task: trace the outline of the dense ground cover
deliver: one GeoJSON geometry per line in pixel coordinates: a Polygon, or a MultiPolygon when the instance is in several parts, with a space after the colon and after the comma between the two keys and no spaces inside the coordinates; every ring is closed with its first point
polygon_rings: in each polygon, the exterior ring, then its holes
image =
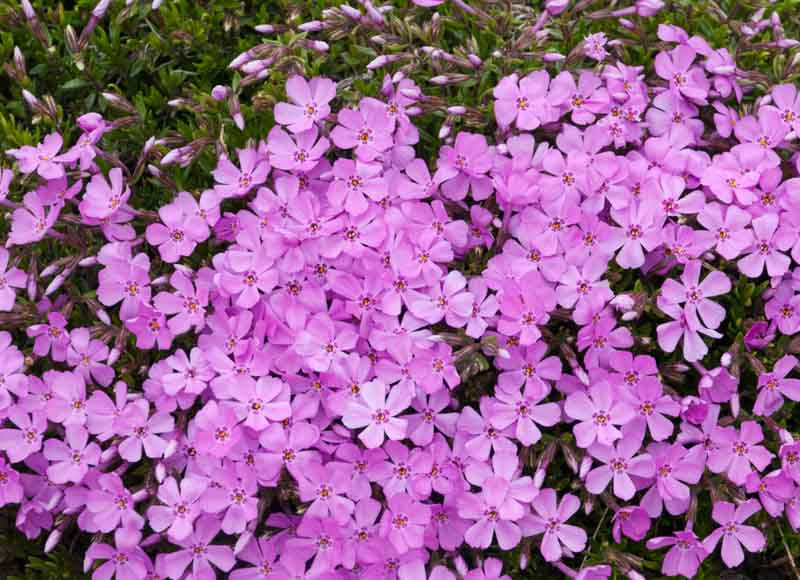
{"type": "MultiPolygon", "coordinates": [[[[781,356],[799,351],[794,322],[778,323],[782,302],[792,303],[797,274],[795,122],[797,2],[640,2],[633,6],[600,3],[394,3],[381,13],[368,3],[333,9],[330,3],[165,1],[159,8],[115,1],[89,25],[94,3],[35,3],[31,12],[9,2],[0,3],[0,57],[7,71],[0,86],[0,150],[11,152],[0,165],[5,172],[16,162],[2,230],[18,267],[34,274],[35,287],[25,279],[12,312],[0,313],[0,325],[25,355],[25,373],[60,393],[64,375],[43,375],[78,367],[81,356],[60,355],[25,330],[43,323],[49,310],[66,314],[69,329],[89,328],[110,349],[86,372],[87,400],[97,392],[115,393],[104,362],[110,353],[116,377],[134,394],[143,391],[183,434],[189,421],[202,431],[225,413],[214,405],[232,401],[224,386],[202,392],[178,385],[165,395],[160,384],[165,363],[153,364],[182,348],[189,355],[198,338],[172,324],[168,351],[151,348],[133,321],[140,304],[118,306],[107,289],[134,254],[152,264],[152,296],[189,289],[172,272],[239,275],[253,243],[287,249],[287,257],[270,254],[264,270],[282,274],[251,297],[233,279],[209,282],[215,311],[240,316],[244,309],[266,322],[242,332],[281,346],[268,354],[280,363],[269,369],[286,382],[274,399],[287,405],[291,392],[293,422],[313,424],[324,434],[316,452],[329,463],[347,438],[358,446],[400,453],[381,433],[364,436],[360,401],[335,401],[322,412],[300,396],[307,389],[287,377],[320,377],[335,384],[350,373],[361,381],[379,376],[368,391],[452,393],[463,445],[493,412],[481,397],[493,396],[492,404],[518,409],[521,394],[540,405],[539,430],[520,420],[496,419],[522,468],[517,500],[542,507],[552,492],[576,504],[570,522],[586,532],[585,548],[574,539],[576,557],[564,557],[571,570],[610,563],[616,573],[658,577],[665,550],[635,538],[615,538],[612,523],[619,505],[646,505],[652,519],[646,539],[684,530],[688,518],[701,539],[725,522],[720,506],[745,500],[745,491],[764,508],[747,520],[765,537],[742,541],[750,552],[743,564],[717,551],[703,560],[697,577],[797,577],[791,554],[800,551],[794,516],[785,507],[796,494],[786,457],[799,431],[791,376],[798,376],[781,356]],[[434,221],[453,219],[431,270],[401,272],[422,294],[402,299],[402,307],[445,339],[432,347],[415,347],[415,361],[452,361],[446,391],[427,371],[398,381],[397,369],[412,354],[373,335],[376,327],[386,333],[400,305],[385,298],[376,319],[359,309],[360,283],[372,293],[370,270],[358,266],[386,248],[383,237],[357,250],[289,252],[307,241],[293,227],[278,238],[236,239],[234,212],[244,212],[246,199],[259,219],[286,217],[278,208],[297,197],[293,176],[317,178],[311,135],[300,158],[292,152],[297,134],[313,126],[287,102],[307,107],[306,83],[293,76],[335,80],[334,114],[353,105],[359,113],[315,118],[341,171],[321,180],[344,181],[354,169],[340,162],[358,158],[361,180],[377,176],[370,167],[388,170],[380,186],[362,194],[316,182],[305,210],[337,223],[329,231],[384,221],[399,241],[394,261],[403,262],[403,241],[430,244],[424,225],[432,218],[420,204],[429,197],[445,203],[434,221]],[[652,491],[634,499],[621,487],[603,487],[598,468],[612,459],[578,426],[603,394],[596,384],[620,382],[626,360],[598,347],[614,327],[613,347],[655,358],[662,413],[670,418],[648,426],[635,490],[645,492],[667,453],[658,442],[677,440],[695,451],[719,413],[718,449],[748,432],[773,455],[732,467],[726,454],[704,455],[689,497],[659,493],[673,516],[657,517],[652,491]],[[303,319],[290,349],[276,326],[293,324],[285,300],[270,304],[275,315],[265,315],[256,304],[291,286],[292,261],[323,253],[343,278],[324,287],[337,328],[351,326],[368,343],[355,348],[361,359],[321,361],[311,345],[329,320],[310,328],[303,319]],[[30,190],[57,195],[64,165],[77,196],[42,242],[13,215],[30,190]],[[634,219],[659,231],[637,254],[638,244],[617,243],[608,236],[596,262],[573,253],[592,226],[591,215],[630,234],[634,219]],[[198,202],[212,213],[221,204],[221,221],[207,220],[190,231],[197,246],[168,248],[158,222],[175,229],[165,205],[189,216],[198,202]],[[725,310],[722,317],[713,305],[700,312],[704,325],[692,325],[675,349],[669,319],[687,320],[684,305],[698,279],[715,282],[704,289],[725,310]],[[114,246],[92,261],[107,241],[127,241],[123,214],[118,229],[96,227],[111,215],[99,207],[117,195],[115,209],[129,203],[137,235],[147,239],[130,255],[114,246]],[[546,343],[562,371],[542,370],[544,381],[515,393],[511,370],[525,371],[520,357],[535,361],[546,343]],[[54,133],[75,153],[50,167],[24,149],[54,133]],[[703,237],[732,206],[745,212],[737,232],[742,243],[703,237]],[[639,177],[659,217],[628,214],[639,177]],[[534,249],[553,259],[540,275],[509,263],[534,249]],[[773,242],[782,258],[760,265],[755,235],[773,242]],[[520,333],[510,320],[532,309],[540,330],[520,333]],[[442,292],[456,305],[436,314],[438,278],[446,272],[451,283],[442,292]],[[393,101],[400,111],[390,123],[367,97],[393,101]],[[483,304],[489,332],[470,316],[476,297],[495,296],[483,304]],[[763,475],[773,471],[777,489],[760,493],[751,465],[763,475]],[[780,383],[787,399],[780,408],[763,394],[780,383]],[[774,365],[786,365],[789,381],[768,383],[774,365]],[[571,237],[546,241],[557,218],[571,237]],[[532,346],[529,352],[503,349],[509,336],[532,346]],[[360,371],[371,354],[377,371],[360,371]],[[583,299],[582,280],[595,288],[583,299]],[[263,182],[276,192],[255,193],[263,182]]],[[[4,507],[2,560],[11,577],[82,577],[83,553],[93,541],[113,544],[113,533],[75,517],[86,496],[75,493],[51,504],[58,533],[22,525],[34,540],[14,529],[20,506],[15,501],[4,507]]],[[[4,428],[13,429],[16,406],[50,421],[49,438],[78,446],[70,429],[83,423],[104,449],[98,463],[121,474],[145,506],[167,504],[164,482],[186,468],[175,449],[145,449],[144,460],[121,444],[131,427],[74,422],[52,406],[35,407],[31,395],[46,387],[30,383],[8,389],[4,428]]],[[[542,542],[540,512],[500,518],[519,523],[525,537],[482,548],[483,539],[468,533],[461,559],[436,550],[430,568],[438,561],[460,571],[497,555],[512,578],[555,574],[553,545],[542,542]]],[[[283,473],[278,493],[272,475],[259,478],[258,513],[308,513],[320,474],[283,473]]],[[[389,536],[399,488],[377,475],[372,483],[376,500],[387,502],[382,543],[401,553],[406,537],[389,536]]],[[[448,497],[449,488],[416,486],[399,494],[417,510],[448,497]]],[[[57,475],[26,483],[26,500],[46,478],[62,488],[97,487],[83,475],[57,475]]],[[[172,552],[185,534],[150,536],[149,555],[172,552]]],[[[425,448],[432,440],[408,427],[387,437],[425,448]]],[[[28,475],[57,455],[44,450],[44,461],[23,463],[6,448],[7,460],[28,475]]],[[[467,476],[476,502],[487,478],[477,467],[467,476]]],[[[373,509],[350,487],[341,507],[348,519],[355,503],[373,509]]],[[[266,428],[219,419],[251,439],[266,428]]],[[[623,417],[623,432],[634,441],[642,424],[623,417]]],[[[223,544],[247,536],[229,521],[223,544]]],[[[476,442],[465,455],[491,466],[476,442]]],[[[312,296],[303,305],[313,319],[321,310],[312,296]]],[[[513,477],[496,459],[493,476],[513,477]]],[[[437,425],[451,442],[455,426],[437,425]]],[[[471,506],[454,508],[467,522],[471,506]]],[[[277,404],[274,421],[288,417],[277,404]]],[[[645,375],[652,359],[639,359],[645,375]]]]}

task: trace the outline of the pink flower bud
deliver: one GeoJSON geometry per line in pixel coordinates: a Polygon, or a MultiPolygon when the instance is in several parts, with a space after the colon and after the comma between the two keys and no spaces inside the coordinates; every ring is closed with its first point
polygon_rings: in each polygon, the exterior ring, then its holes
{"type": "Polygon", "coordinates": [[[22,89],[22,95],[24,99],[30,107],[35,107],[40,103],[36,96],[31,93],[26,89],[22,89]]]}
{"type": "Polygon", "coordinates": [[[317,32],[323,30],[326,26],[324,22],[317,20],[307,22],[303,23],[298,26],[298,30],[305,32],[317,32]]]}
{"type": "Polygon", "coordinates": [[[93,312],[97,317],[102,322],[107,325],[111,325],[112,323],[110,318],[108,314],[104,309],[99,308],[93,312]]]}
{"type": "Polygon", "coordinates": [[[57,546],[61,539],[63,531],[61,527],[55,529],[49,534],[45,543],[44,550],[45,553],[49,553],[57,546]]]}
{"type": "Polygon", "coordinates": [[[166,469],[163,463],[159,462],[155,468],[155,475],[156,479],[159,483],[163,482],[166,476],[166,469]]]}
{"type": "Polygon", "coordinates": [[[36,19],[36,14],[29,0],[21,0],[22,9],[25,17],[29,20],[33,20],[36,19]]]}
{"type": "Polygon", "coordinates": [[[551,15],[557,15],[562,13],[566,9],[569,4],[569,0],[547,0],[545,3],[545,8],[547,12],[551,15]]]}
{"type": "Polygon", "coordinates": [[[541,488],[543,484],[546,477],[546,469],[542,468],[541,469],[537,469],[534,475],[533,479],[533,483],[536,488],[541,488]]]}
{"type": "Polygon", "coordinates": [[[107,359],[107,363],[110,365],[114,365],[118,360],[121,354],[120,350],[116,348],[112,348],[109,353],[109,355],[107,359]]]}

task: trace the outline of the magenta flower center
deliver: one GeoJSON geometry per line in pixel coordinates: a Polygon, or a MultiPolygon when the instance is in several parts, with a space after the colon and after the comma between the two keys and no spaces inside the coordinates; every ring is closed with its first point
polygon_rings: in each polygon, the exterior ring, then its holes
{"type": "Polygon", "coordinates": [[[743,441],[738,441],[733,444],[733,452],[740,456],[744,456],[748,451],[748,447],[743,441]]]}
{"type": "Polygon", "coordinates": [[[627,230],[627,236],[632,239],[638,239],[642,237],[643,233],[642,228],[638,225],[630,225],[627,230]]]}

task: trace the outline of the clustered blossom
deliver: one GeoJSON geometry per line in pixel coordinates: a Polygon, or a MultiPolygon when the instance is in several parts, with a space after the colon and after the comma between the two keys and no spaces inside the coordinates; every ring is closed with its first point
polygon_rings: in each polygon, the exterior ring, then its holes
{"type": "MultiPolygon", "coordinates": [[[[435,163],[416,156],[420,134],[412,120],[428,106],[420,87],[401,72],[386,76],[382,92],[339,107],[333,80],[292,75],[273,111],[276,124],[262,140],[220,157],[203,193],[180,191],[156,212],[137,210],[137,195],[117,166],[107,171],[94,161],[109,125],[91,116],[72,150],[56,132],[37,144],[7,151],[17,170],[0,174],[4,187],[40,187],[19,193],[0,260],[0,310],[26,321],[24,333],[0,333],[0,505],[18,504],[17,524],[30,539],[46,532],[53,546],[69,524],[96,535],[84,561],[94,578],[315,578],[455,579],[448,562],[467,580],[504,578],[499,560],[487,559],[472,569],[451,553],[463,549],[535,550],[562,572],[576,578],[608,578],[611,567],[580,565],[589,538],[577,512],[599,500],[613,513],[613,535],[665,549],[662,573],[692,577],[721,544],[721,560],[732,568],[766,545],[755,515],[762,511],[800,529],[800,443],[774,421],[800,394],[796,357],[786,353],[768,369],[753,352],[800,331],[800,179],[785,178],[781,155],[800,127],[800,108],[793,85],[779,85],[747,115],[720,113],[744,95],[730,55],[673,26],[660,26],[654,78],[610,58],[611,43],[603,32],[587,36],[581,48],[597,69],[506,75],[493,90],[496,136],[463,130],[443,142],[435,163]],[[44,239],[72,246],[81,258],[55,267],[43,297],[35,271],[24,273],[24,247],[44,239]],[[759,321],[738,341],[726,307],[742,299],[747,278],[764,284],[763,312],[747,312],[759,321]],[[700,538],[694,525],[698,496],[712,488],[714,530],[700,538]],[[559,448],[574,476],[571,489],[556,489],[555,455],[559,448]],[[672,536],[648,537],[652,520],[667,516],[683,522],[672,536]],[[89,296],[63,290],[75,270],[95,285],[89,296]],[[73,236],[76,222],[105,242],[89,249],[73,236]],[[487,258],[482,270],[454,267],[476,256],[487,258]],[[73,313],[88,306],[97,317],[80,326],[73,313]],[[145,350],[154,362],[137,374],[133,364],[145,350]],[[705,128],[699,114],[714,109],[716,125],[705,128]],[[636,326],[646,319],[654,338],[636,326]]],[[[626,563],[631,579],[642,575],[626,563]]]]}

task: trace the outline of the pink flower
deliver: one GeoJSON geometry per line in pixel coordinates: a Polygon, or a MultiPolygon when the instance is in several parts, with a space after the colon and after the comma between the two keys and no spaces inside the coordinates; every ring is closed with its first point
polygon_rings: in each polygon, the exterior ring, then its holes
{"type": "Polygon", "coordinates": [[[533,344],[541,337],[541,333],[537,325],[546,323],[549,319],[549,314],[555,307],[556,299],[554,290],[544,282],[541,275],[535,271],[531,271],[520,278],[519,283],[509,284],[503,289],[503,296],[500,302],[501,317],[497,325],[498,331],[508,336],[519,336],[519,344],[526,346],[533,344]]]}
{"type": "Polygon", "coordinates": [[[610,101],[609,93],[603,85],[602,79],[590,71],[581,71],[576,85],[574,78],[570,72],[564,71],[557,76],[551,83],[549,99],[552,104],[564,104],[571,112],[571,120],[577,125],[588,125],[594,122],[597,115],[607,111],[610,101]]]}
{"type": "Polygon", "coordinates": [[[739,565],[744,561],[743,545],[748,552],[758,552],[764,549],[766,542],[764,537],[760,530],[753,526],[743,524],[747,519],[760,510],[760,506],[756,500],[750,499],[737,506],[729,502],[719,501],[714,503],[712,514],[712,519],[721,525],[703,540],[703,546],[709,553],[714,551],[720,539],[722,539],[722,559],[730,569],[739,565]]]}
{"type": "Polygon", "coordinates": [[[341,149],[354,149],[358,159],[369,162],[374,160],[394,144],[392,136],[393,124],[386,115],[383,103],[374,99],[365,98],[360,101],[358,109],[345,108],[339,111],[337,118],[338,124],[331,132],[331,138],[336,146],[341,149]]]}
{"type": "Polygon", "coordinates": [[[59,133],[51,133],[45,137],[42,143],[34,147],[26,145],[18,149],[10,149],[5,152],[17,159],[20,171],[26,174],[36,171],[41,178],[48,179],[56,179],[64,176],[64,167],[55,159],[63,144],[63,139],[59,133]]]}
{"type": "Polygon", "coordinates": [[[217,183],[214,188],[222,198],[245,196],[255,187],[265,182],[270,170],[270,165],[265,155],[253,148],[237,149],[238,157],[241,169],[237,168],[227,157],[221,157],[216,168],[212,173],[217,183]]]}
{"type": "Polygon", "coordinates": [[[323,518],[332,517],[336,520],[343,523],[348,522],[355,507],[353,501],[345,496],[349,492],[350,470],[346,464],[332,462],[324,466],[318,462],[311,462],[303,468],[302,473],[298,473],[298,482],[300,499],[305,502],[311,502],[306,511],[309,516],[323,518]]]}
{"type": "Polygon", "coordinates": [[[711,271],[702,282],[699,281],[702,265],[700,261],[693,260],[687,263],[681,276],[682,285],[671,278],[664,281],[658,300],[659,307],[668,303],[672,305],[683,304],[689,320],[696,320],[698,315],[706,327],[713,329],[718,328],[725,316],[725,309],[708,298],[728,293],[731,288],[730,279],[721,271],[711,271]]]}
{"type": "Polygon", "coordinates": [[[758,380],[759,393],[753,408],[753,412],[758,415],[771,415],[782,407],[784,400],[784,396],[794,401],[800,401],[800,380],[785,377],[798,366],[798,359],[791,355],[785,355],[775,362],[772,372],[760,374],[758,380]]]}
{"type": "Polygon", "coordinates": [[[734,205],[727,206],[717,203],[711,203],[706,205],[697,217],[699,223],[714,234],[716,252],[727,260],[732,260],[739,256],[753,241],[752,231],[746,227],[751,223],[751,215],[734,205]]]}
{"type": "Polygon", "coordinates": [[[421,548],[423,544],[425,528],[430,520],[430,507],[419,502],[406,493],[397,493],[388,498],[387,509],[384,513],[380,525],[380,532],[394,547],[398,553],[404,553],[410,550],[421,548]]]}
{"type": "Polygon", "coordinates": [[[650,201],[643,201],[639,203],[633,203],[627,208],[619,210],[612,209],[612,217],[622,227],[616,228],[617,246],[623,246],[616,257],[617,263],[624,268],[640,268],[645,262],[644,250],[653,251],[659,244],[660,231],[664,217],[657,217],[658,206],[650,201]]]}
{"type": "Polygon", "coordinates": [[[327,371],[332,365],[341,361],[347,351],[354,347],[357,339],[356,334],[347,326],[340,323],[338,324],[326,315],[318,314],[309,321],[305,329],[298,336],[295,348],[301,356],[306,357],[305,362],[312,370],[319,372],[327,371]]]}
{"type": "Polygon", "coordinates": [[[95,442],[89,442],[89,433],[83,426],[77,425],[66,426],[66,442],[53,438],[45,440],[43,453],[45,458],[52,463],[47,469],[47,476],[54,484],[63,484],[68,482],[80,483],[89,471],[90,467],[97,465],[100,459],[101,449],[95,442]]]}
{"type": "Polygon", "coordinates": [[[270,421],[277,422],[290,418],[292,412],[289,402],[289,391],[286,384],[277,379],[269,377],[260,377],[257,382],[247,382],[232,390],[231,394],[237,402],[232,403],[240,419],[244,417],[244,425],[260,432],[269,425],[270,421]]]}
{"type": "Polygon", "coordinates": [[[435,324],[446,317],[448,325],[456,327],[461,326],[460,322],[466,318],[471,312],[473,300],[473,295],[464,290],[468,282],[459,271],[452,271],[447,274],[439,284],[429,290],[429,294],[418,294],[410,300],[409,310],[416,316],[431,324],[435,324]]]}
{"type": "Polygon", "coordinates": [[[9,466],[3,458],[0,458],[0,480],[3,484],[0,484],[0,506],[4,506],[10,504],[20,503],[23,499],[24,495],[23,490],[23,486],[20,480],[20,474],[9,466]]]}
{"type": "Polygon", "coordinates": [[[740,259],[737,263],[739,270],[750,278],[755,278],[761,275],[765,265],[769,276],[775,277],[781,276],[788,271],[791,264],[791,259],[783,253],[791,248],[793,244],[793,240],[783,232],[778,230],[779,220],[778,216],[774,214],[766,214],[753,220],[752,225],[755,236],[755,240],[748,255],[740,259]]]}
{"type": "Polygon", "coordinates": [[[502,371],[498,378],[498,387],[505,391],[513,392],[524,385],[526,393],[530,390],[544,395],[550,391],[550,384],[546,381],[557,381],[561,376],[562,367],[561,362],[556,356],[545,357],[549,346],[543,341],[539,341],[522,349],[512,351],[509,358],[496,358],[495,363],[502,371]]]}
{"type": "Polygon", "coordinates": [[[70,342],[67,352],[67,363],[74,367],[76,372],[82,375],[85,380],[93,380],[102,386],[108,386],[114,378],[114,370],[103,362],[108,358],[109,350],[105,343],[99,340],[91,339],[88,328],[83,327],[75,329],[70,332],[70,342]]]}
{"type": "Polygon", "coordinates": [[[490,197],[492,190],[491,179],[486,174],[492,166],[495,151],[487,143],[484,135],[460,132],[456,137],[454,147],[442,146],[437,163],[437,170],[434,176],[434,181],[440,185],[444,196],[454,200],[463,200],[470,190],[475,201],[480,201],[490,197]]]}
{"type": "Polygon", "coordinates": [[[276,122],[287,126],[291,132],[298,133],[308,130],[316,123],[320,122],[330,114],[330,101],[335,97],[336,91],[335,83],[327,78],[315,77],[308,81],[296,75],[289,78],[286,84],[287,92],[289,98],[293,104],[280,102],[275,105],[274,114],[276,122]]]}
{"type": "Polygon", "coordinates": [[[79,204],[79,208],[82,215],[91,218],[101,220],[108,218],[114,213],[123,207],[131,195],[131,191],[125,182],[121,169],[114,167],[109,172],[110,186],[101,173],[94,174],[87,187],[83,199],[79,204]]]}
{"type": "Polygon", "coordinates": [[[555,117],[552,108],[547,99],[547,94],[550,78],[547,71],[539,70],[531,73],[521,79],[515,74],[502,78],[493,91],[495,99],[494,108],[495,116],[499,125],[507,127],[514,122],[519,130],[534,130],[543,122],[548,122],[555,117]]]}
{"type": "Polygon", "coordinates": [[[700,322],[693,310],[685,309],[670,303],[663,303],[658,307],[675,320],[661,324],[657,327],[658,343],[665,352],[674,352],[678,342],[683,338],[683,357],[690,362],[701,360],[709,350],[701,338],[701,334],[715,338],[721,338],[722,335],[711,329],[704,327],[700,322]]]}
{"type": "Polygon", "coordinates": [[[190,255],[194,250],[197,244],[208,238],[209,232],[207,224],[197,213],[197,204],[190,194],[182,191],[172,203],[162,206],[159,210],[159,216],[163,223],[154,223],[149,225],[146,230],[146,238],[149,244],[158,247],[161,258],[167,262],[176,263],[180,257],[190,255]]]}
{"type": "Polygon", "coordinates": [[[311,171],[317,164],[330,146],[330,141],[325,137],[320,137],[317,128],[313,127],[305,131],[295,134],[293,138],[277,125],[270,130],[267,147],[270,154],[269,162],[273,167],[289,171],[311,171]]]}
{"type": "Polygon", "coordinates": [[[120,316],[123,320],[128,320],[138,315],[140,304],[149,302],[151,294],[150,283],[150,260],[146,254],[140,253],[130,259],[119,259],[115,257],[106,263],[106,267],[99,272],[99,286],[97,292],[98,299],[104,306],[111,306],[121,301],[120,316]]]}
{"type": "Polygon", "coordinates": [[[327,199],[334,207],[343,207],[350,215],[357,216],[363,214],[369,207],[369,200],[378,201],[385,195],[385,184],[380,165],[370,163],[360,160],[337,159],[333,167],[333,175],[335,179],[327,190],[327,199]]]}
{"type": "Polygon", "coordinates": [[[8,411],[8,418],[17,428],[8,428],[0,429],[0,449],[4,450],[11,463],[16,463],[37,452],[41,449],[43,436],[47,428],[47,419],[45,414],[41,412],[35,412],[31,415],[24,411],[18,406],[12,406],[8,411]]]}
{"type": "Polygon", "coordinates": [[[85,555],[84,564],[87,570],[98,560],[107,560],[97,568],[92,575],[93,580],[109,579],[113,576],[118,580],[131,580],[135,578],[145,578],[151,565],[150,559],[140,546],[141,534],[138,530],[122,527],[114,532],[115,546],[102,543],[92,543],[85,555]]]}
{"type": "MultiPolygon", "coordinates": [[[[482,490],[480,494],[465,493],[457,498],[458,512],[460,517],[470,520],[476,520],[470,528],[466,530],[465,541],[473,547],[488,548],[495,535],[501,549],[508,550],[518,545],[522,536],[520,528],[516,522],[523,518],[525,511],[520,503],[511,497],[511,483],[503,477],[491,476],[481,483],[482,490]]],[[[531,500],[534,494],[528,496],[531,500]]]]}
{"type": "Polygon", "coordinates": [[[9,258],[9,252],[4,248],[0,247],[0,311],[10,311],[13,307],[16,299],[15,288],[25,288],[27,280],[27,276],[21,269],[14,267],[8,268],[9,258]]]}
{"type": "Polygon", "coordinates": [[[236,554],[237,558],[253,566],[246,568],[238,568],[230,573],[229,580],[278,580],[289,577],[289,573],[278,560],[280,554],[275,538],[259,538],[253,537],[240,552],[236,554]]]}
{"type": "Polygon", "coordinates": [[[556,403],[547,403],[539,404],[546,395],[546,391],[541,391],[538,384],[528,382],[522,394],[517,391],[498,390],[495,395],[497,400],[492,415],[492,422],[498,429],[505,429],[514,424],[516,437],[524,446],[531,446],[540,440],[541,434],[537,424],[550,428],[561,420],[561,410],[556,403]]]}
{"type": "Polygon", "coordinates": [[[242,434],[238,423],[239,421],[235,411],[231,405],[225,402],[219,403],[211,399],[195,416],[193,421],[197,429],[196,438],[198,444],[202,446],[204,452],[219,458],[225,457],[239,440],[242,434]]]}
{"type": "Polygon", "coordinates": [[[406,437],[407,420],[395,417],[411,406],[411,395],[408,390],[400,386],[391,389],[387,398],[386,393],[387,389],[386,385],[380,381],[374,380],[361,385],[361,397],[364,402],[351,402],[346,409],[342,421],[348,428],[355,429],[366,427],[359,435],[359,439],[369,448],[379,447],[383,442],[385,437],[394,440],[400,440],[406,437]]]}
{"type": "Polygon", "coordinates": [[[116,430],[123,438],[119,446],[119,453],[122,458],[133,463],[140,461],[142,457],[142,448],[144,448],[145,455],[150,458],[161,458],[169,444],[167,439],[161,434],[168,434],[174,430],[174,418],[167,412],[157,412],[151,416],[148,402],[141,398],[130,403],[120,415],[117,421],[116,430]]]}
{"type": "Polygon", "coordinates": [[[35,338],[33,350],[34,354],[41,357],[45,356],[49,353],[54,361],[66,361],[67,347],[69,343],[69,335],[66,329],[67,321],[65,317],[60,312],[54,311],[47,314],[48,324],[35,324],[27,328],[26,334],[31,338],[35,338]]]}
{"type": "Polygon", "coordinates": [[[183,549],[164,555],[164,567],[169,578],[176,580],[183,577],[185,569],[191,562],[192,568],[191,576],[197,578],[213,578],[215,574],[213,566],[224,572],[230,571],[236,563],[232,548],[226,545],[211,544],[212,540],[218,535],[221,525],[219,519],[213,516],[204,516],[197,521],[195,532],[183,538],[175,538],[175,543],[183,549]]]}
{"type": "Polygon", "coordinates": [[[580,392],[575,392],[568,397],[564,407],[566,414],[570,417],[579,421],[573,428],[577,443],[581,448],[586,448],[596,441],[603,445],[609,445],[622,436],[621,431],[614,425],[624,425],[634,418],[634,410],[628,403],[624,402],[607,381],[603,381],[589,388],[588,393],[580,392]]]}
{"type": "Polygon", "coordinates": [[[182,272],[176,270],[170,278],[170,284],[178,291],[174,293],[160,292],[153,300],[154,304],[158,310],[168,315],[175,315],[168,319],[169,330],[175,335],[181,334],[193,328],[198,331],[204,328],[205,317],[209,296],[209,284],[198,277],[194,282],[182,272]]]}
{"type": "Polygon", "coordinates": [[[696,575],[700,565],[709,554],[703,543],[691,530],[673,532],[675,537],[658,537],[648,540],[647,545],[648,550],[656,550],[668,546],[672,546],[663,559],[661,571],[664,575],[673,576],[681,575],[691,579],[696,575]]]}
{"type": "Polygon", "coordinates": [[[709,83],[701,68],[692,66],[696,54],[695,50],[686,45],[680,45],[668,52],[660,52],[656,55],[655,64],[655,70],[659,77],[666,80],[670,83],[670,89],[699,104],[706,104],[706,97],[708,93],[709,83]]]}
{"type": "Polygon", "coordinates": [[[630,475],[643,478],[651,478],[655,473],[655,465],[651,457],[647,453],[636,455],[641,445],[641,439],[623,430],[623,438],[616,443],[609,446],[596,443],[588,448],[589,454],[604,464],[594,469],[586,475],[586,484],[587,490],[594,494],[602,493],[613,479],[613,491],[615,496],[627,501],[633,498],[637,488],[630,475]]]}
{"type": "MultiPolygon", "coordinates": [[[[646,426],[654,441],[662,441],[670,437],[673,431],[673,423],[664,415],[673,416],[679,415],[681,409],[680,404],[669,395],[663,394],[663,385],[656,377],[648,376],[643,376],[633,384],[628,383],[630,390],[626,391],[624,396],[637,412],[638,416],[631,421],[631,426],[641,427],[643,433],[646,426]]],[[[631,377],[630,373],[626,378],[631,377]]]]}
{"type": "Polygon", "coordinates": [[[118,528],[123,529],[141,529],[144,524],[144,518],[136,511],[134,497],[124,486],[122,480],[117,474],[102,474],[98,479],[98,487],[88,492],[86,499],[86,509],[91,514],[97,530],[107,533],[118,528]]]}
{"type": "Polygon", "coordinates": [[[253,469],[244,463],[224,459],[222,465],[206,471],[215,483],[207,489],[203,497],[203,506],[206,511],[215,513],[217,517],[222,519],[221,528],[227,534],[242,534],[250,523],[257,519],[259,502],[256,496],[258,490],[257,475],[253,469]]]}
{"type": "Polygon", "coordinates": [[[189,476],[182,479],[179,490],[177,481],[172,477],[168,477],[159,487],[157,497],[164,505],[154,505],[147,509],[148,524],[157,532],[167,530],[170,537],[176,540],[181,540],[187,538],[192,534],[194,521],[202,512],[199,500],[207,488],[208,483],[205,479],[194,476],[189,476]]]}
{"type": "Polygon", "coordinates": [[[710,450],[708,456],[708,468],[715,473],[725,472],[729,479],[737,485],[743,485],[747,477],[752,471],[751,463],[759,472],[764,470],[774,458],[774,454],[770,452],[763,446],[758,444],[764,440],[762,429],[756,421],[743,421],[740,432],[733,427],[716,427],[711,435],[711,440],[715,447],[710,450]]]}
{"type": "Polygon", "coordinates": [[[582,528],[564,523],[580,508],[580,500],[572,494],[565,494],[558,505],[555,490],[548,488],[541,490],[532,506],[536,513],[527,517],[522,524],[524,535],[530,535],[543,534],[540,550],[545,559],[550,562],[558,561],[562,556],[564,551],[562,545],[573,553],[581,552],[585,547],[587,539],[587,534],[582,528]]]}
{"type": "Polygon", "coordinates": [[[48,206],[49,210],[34,190],[25,195],[22,206],[12,213],[11,228],[5,247],[10,247],[14,245],[24,245],[41,240],[49,233],[59,216],[64,203],[60,202],[48,206]]]}
{"type": "Polygon", "coordinates": [[[66,425],[84,425],[87,419],[86,398],[86,385],[83,375],[75,372],[65,372],[51,371],[45,378],[52,388],[52,397],[48,402],[46,407],[49,420],[66,425]]]}

